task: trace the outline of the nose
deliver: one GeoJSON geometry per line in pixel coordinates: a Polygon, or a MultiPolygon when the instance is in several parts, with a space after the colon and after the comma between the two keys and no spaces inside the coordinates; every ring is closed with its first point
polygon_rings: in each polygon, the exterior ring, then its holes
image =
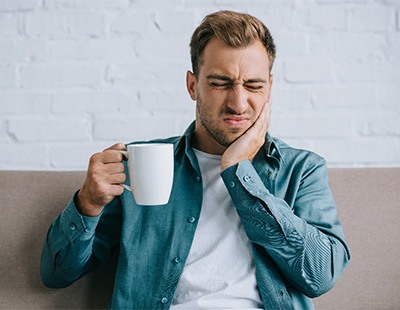
{"type": "Polygon", "coordinates": [[[246,90],[240,85],[236,84],[229,88],[226,100],[226,104],[228,108],[231,112],[232,113],[239,115],[244,114],[248,107],[248,97],[246,93],[246,90]]]}

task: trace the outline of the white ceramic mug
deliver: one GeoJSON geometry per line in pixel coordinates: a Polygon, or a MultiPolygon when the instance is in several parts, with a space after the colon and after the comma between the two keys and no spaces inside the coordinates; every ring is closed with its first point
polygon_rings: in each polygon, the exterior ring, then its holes
{"type": "Polygon", "coordinates": [[[132,192],[135,200],[138,205],[163,205],[168,203],[172,188],[174,171],[174,153],[173,144],[163,143],[151,143],[147,144],[133,144],[127,146],[127,151],[119,151],[128,159],[128,167],[130,186],[123,184],[124,188],[132,192]]]}

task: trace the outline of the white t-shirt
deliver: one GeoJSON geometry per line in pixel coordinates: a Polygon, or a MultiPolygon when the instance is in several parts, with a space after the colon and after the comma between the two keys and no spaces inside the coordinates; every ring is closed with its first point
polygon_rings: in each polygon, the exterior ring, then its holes
{"type": "Polygon", "coordinates": [[[203,179],[203,200],[201,213],[189,255],[172,302],[171,310],[200,308],[209,309],[227,308],[248,309],[264,309],[258,292],[253,259],[250,244],[241,224],[239,217],[223,181],[220,175],[220,166],[221,156],[208,154],[195,149],[203,179]]]}

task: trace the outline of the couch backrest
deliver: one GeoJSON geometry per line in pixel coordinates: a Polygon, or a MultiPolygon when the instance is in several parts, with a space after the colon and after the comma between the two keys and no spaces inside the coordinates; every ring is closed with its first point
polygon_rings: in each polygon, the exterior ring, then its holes
{"type": "Polygon", "coordinates": [[[316,309],[399,309],[400,305],[400,215],[400,168],[371,168],[369,169],[330,169],[330,182],[338,207],[338,211],[344,227],[346,236],[352,256],[350,264],[337,284],[331,291],[315,300],[316,309]]]}
{"type": "MultiPolygon", "coordinates": [[[[113,283],[114,264],[87,276],[65,289],[51,289],[44,287],[40,280],[39,273],[40,252],[48,227],[56,215],[62,210],[73,194],[82,184],[85,172],[16,172],[0,171],[0,292],[0,309],[53,308],[106,308],[111,295],[113,283]]],[[[400,265],[397,260],[400,256],[400,227],[397,223],[400,219],[400,168],[391,169],[330,169],[330,179],[352,254],[351,264],[333,290],[314,301],[317,309],[372,309],[395,308],[400,305],[400,265]]]]}

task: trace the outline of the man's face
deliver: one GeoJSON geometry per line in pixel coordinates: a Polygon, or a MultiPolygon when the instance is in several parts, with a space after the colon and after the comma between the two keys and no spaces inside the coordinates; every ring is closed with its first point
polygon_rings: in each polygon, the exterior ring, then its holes
{"type": "Polygon", "coordinates": [[[232,48],[227,46],[218,39],[211,39],[204,51],[197,78],[189,71],[187,75],[187,87],[192,99],[197,101],[196,106],[196,126],[194,140],[194,146],[209,153],[216,154],[222,154],[226,148],[249,129],[257,119],[264,104],[268,101],[272,85],[272,77],[270,73],[270,62],[265,48],[259,40],[245,48],[232,48]]]}

